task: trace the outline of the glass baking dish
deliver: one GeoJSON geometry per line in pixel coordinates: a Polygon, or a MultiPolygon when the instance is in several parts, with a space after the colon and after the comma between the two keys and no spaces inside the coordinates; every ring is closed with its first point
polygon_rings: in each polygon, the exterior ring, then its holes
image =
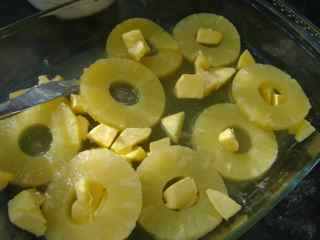
{"type": "MultiPolygon", "coordinates": [[[[99,58],[105,57],[105,41],[108,34],[116,24],[125,19],[138,16],[152,19],[168,30],[183,17],[192,13],[205,12],[211,12],[225,16],[235,24],[242,38],[242,47],[250,50],[258,61],[275,65],[289,73],[297,79],[310,99],[313,107],[308,118],[318,130],[320,126],[320,96],[318,92],[320,88],[320,31],[308,21],[299,15],[282,1],[252,0],[158,0],[119,0],[108,8],[99,13],[89,17],[72,20],[64,20],[58,17],[60,13],[71,7],[74,2],[49,10],[25,19],[0,30],[0,101],[6,100],[9,92],[36,84],[38,75],[45,74],[54,75],[59,73],[67,79],[78,78],[83,69],[99,58]]],[[[237,239],[263,217],[302,180],[319,160],[320,140],[320,135],[315,133],[303,143],[295,144],[293,140],[281,131],[277,135],[281,151],[276,163],[264,177],[254,182],[241,184],[227,183],[231,195],[244,206],[243,210],[231,220],[222,224],[214,231],[203,239],[237,239]]],[[[31,235],[19,230],[9,223],[7,215],[7,202],[17,190],[16,187],[10,187],[5,191],[0,193],[0,240],[17,240],[34,239],[31,235]]],[[[153,239],[138,227],[128,239],[153,239]]],[[[217,96],[204,104],[211,104],[226,100],[217,96]]],[[[189,112],[196,116],[198,107],[191,103],[189,112]]],[[[163,81],[165,85],[173,82],[177,78],[178,74],[167,80],[163,81]]],[[[186,67],[184,71],[188,71],[188,63],[186,67]]]]}

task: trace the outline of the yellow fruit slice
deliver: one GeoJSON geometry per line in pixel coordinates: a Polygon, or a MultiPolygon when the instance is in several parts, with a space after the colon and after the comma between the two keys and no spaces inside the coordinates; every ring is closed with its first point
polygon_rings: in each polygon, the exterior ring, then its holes
{"type": "Polygon", "coordinates": [[[16,195],[14,198],[9,201],[8,206],[8,213],[10,222],[14,224],[20,228],[29,232],[39,237],[40,236],[44,235],[47,228],[46,224],[47,222],[40,208],[44,200],[44,196],[39,192],[33,189],[28,189],[30,190],[25,190],[16,195]]]}
{"type": "Polygon", "coordinates": [[[81,140],[85,140],[87,137],[89,128],[89,124],[90,124],[87,118],[84,117],[80,115],[78,117],[77,115],[77,120],[79,131],[79,133],[81,140]]]}
{"type": "Polygon", "coordinates": [[[100,124],[94,128],[89,132],[88,137],[90,140],[96,143],[102,147],[104,147],[108,148],[111,146],[118,134],[119,130],[115,128],[108,126],[104,124],[100,124]]]}
{"type": "Polygon", "coordinates": [[[68,169],[55,179],[49,186],[46,193],[48,197],[43,206],[44,214],[47,219],[48,227],[46,234],[47,240],[75,239],[79,240],[83,239],[88,240],[93,238],[97,240],[115,240],[126,239],[134,228],[142,207],[142,198],[141,185],[138,177],[135,171],[126,160],[106,149],[95,149],[82,152],[75,157],[70,163],[68,169]],[[72,205],[75,199],[75,183],[84,177],[88,182],[93,182],[102,186],[105,190],[105,195],[90,220],[78,225],[71,217],[71,211],[72,205]]]}
{"type": "Polygon", "coordinates": [[[161,149],[165,148],[170,147],[171,143],[170,139],[169,137],[165,137],[167,138],[163,138],[155,141],[150,142],[149,147],[149,151],[152,152],[160,150],[161,152],[161,149]]]}
{"type": "Polygon", "coordinates": [[[200,75],[196,74],[183,74],[178,80],[176,83],[174,91],[177,98],[182,99],[200,99],[204,97],[205,88],[205,84],[204,80],[200,75]]]}
{"type": "Polygon", "coordinates": [[[255,60],[252,55],[249,51],[249,50],[246,49],[240,56],[237,64],[237,68],[240,69],[256,63],[255,60]]]}
{"type": "Polygon", "coordinates": [[[229,220],[229,218],[233,217],[236,213],[240,211],[242,207],[236,202],[228,196],[218,191],[210,189],[209,188],[206,192],[208,197],[210,201],[214,207],[225,220],[229,220]]]}
{"type": "Polygon", "coordinates": [[[233,98],[240,109],[249,119],[249,120],[258,124],[265,129],[279,130],[287,129],[301,122],[305,117],[311,107],[308,99],[297,81],[281,70],[271,65],[253,64],[240,70],[235,77],[233,82],[232,89],[233,98]],[[263,98],[259,90],[267,87],[270,87],[284,96],[285,100],[277,106],[271,105],[263,98]]]}
{"type": "Polygon", "coordinates": [[[293,135],[294,135],[295,139],[297,142],[301,142],[305,140],[307,138],[314,132],[317,130],[312,125],[309,121],[308,121],[304,119],[303,121],[296,126],[290,129],[289,128],[289,133],[293,135]]]}
{"type": "Polygon", "coordinates": [[[272,166],[276,159],[278,151],[277,141],[273,132],[264,130],[247,120],[236,105],[227,103],[214,105],[204,110],[196,121],[193,132],[192,140],[196,149],[212,154],[215,160],[214,165],[221,175],[226,178],[237,181],[251,180],[261,176],[272,166]],[[241,130],[247,134],[249,139],[247,143],[245,138],[238,137],[240,148],[245,145],[249,145],[245,151],[241,151],[233,152],[226,149],[219,141],[219,136],[225,129],[230,128],[241,130]]]}
{"type": "Polygon", "coordinates": [[[137,170],[142,184],[143,196],[143,207],[139,222],[144,229],[157,239],[198,239],[215,228],[222,220],[221,216],[215,210],[210,203],[205,193],[206,189],[211,188],[227,194],[227,190],[222,179],[214,168],[211,157],[196,152],[187,147],[177,146],[171,146],[151,153],[140,165],[137,170]],[[166,186],[169,182],[182,177],[191,177],[195,182],[198,189],[198,198],[195,204],[191,207],[176,211],[167,208],[163,199],[163,192],[166,186]]]}
{"type": "Polygon", "coordinates": [[[143,148],[141,147],[137,147],[130,152],[124,155],[125,158],[130,162],[140,162],[144,160],[147,154],[143,148]]]}
{"type": "Polygon", "coordinates": [[[165,96],[163,88],[158,78],[148,69],[142,65],[131,60],[110,58],[112,59],[103,59],[98,61],[89,67],[83,74],[81,78],[80,89],[81,94],[86,104],[86,110],[96,121],[122,129],[130,127],[149,127],[157,123],[161,117],[165,107],[165,96]],[[133,90],[125,93],[113,95],[112,90],[122,88],[118,86],[124,86],[133,90]],[[129,101],[126,103],[121,102],[123,97],[127,100],[131,98],[133,94],[135,101],[129,101]],[[121,98],[116,101],[116,97],[121,98]]]}
{"type": "Polygon", "coordinates": [[[71,159],[78,151],[80,147],[80,139],[77,121],[76,117],[68,106],[63,103],[61,99],[34,107],[24,112],[4,120],[0,121],[0,138],[3,139],[2,146],[0,150],[0,169],[6,171],[13,173],[15,177],[13,184],[24,186],[36,186],[46,184],[51,178],[56,169],[62,164],[71,159]]]}
{"type": "Polygon", "coordinates": [[[175,27],[173,32],[174,36],[178,43],[186,59],[187,59],[191,62],[194,62],[200,50],[208,58],[209,62],[212,67],[224,66],[235,62],[239,55],[240,51],[240,38],[239,34],[236,29],[231,22],[222,16],[217,15],[208,13],[200,13],[196,14],[190,15],[180,21],[175,27]],[[221,33],[223,37],[220,43],[216,45],[205,45],[197,42],[196,39],[197,33],[200,28],[209,28],[213,30],[221,33]]]}
{"type": "Polygon", "coordinates": [[[174,143],[178,143],[181,136],[185,118],[185,112],[180,112],[164,117],[161,121],[161,125],[165,131],[166,133],[174,143]]]}
{"type": "Polygon", "coordinates": [[[7,187],[10,182],[14,179],[14,175],[12,173],[6,172],[0,170],[0,191],[1,191],[7,187]]]}
{"type": "Polygon", "coordinates": [[[133,18],[123,22],[116,26],[110,34],[107,41],[106,49],[108,56],[113,57],[130,58],[127,47],[126,46],[122,39],[122,35],[130,31],[135,30],[140,30],[142,33],[144,38],[152,49],[152,53],[143,57],[143,58],[139,61],[154,72],[157,76],[161,78],[169,75],[175,72],[179,68],[182,63],[183,58],[178,46],[177,42],[172,38],[170,34],[166,32],[163,28],[158,25],[150,20],[141,18],[133,18]]]}

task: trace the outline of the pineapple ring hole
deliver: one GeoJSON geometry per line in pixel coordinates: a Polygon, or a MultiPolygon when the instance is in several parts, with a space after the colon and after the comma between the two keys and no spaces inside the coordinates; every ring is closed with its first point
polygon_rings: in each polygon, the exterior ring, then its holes
{"type": "Polygon", "coordinates": [[[41,124],[37,124],[29,127],[24,130],[19,137],[19,146],[22,151],[26,154],[33,157],[40,156],[41,156],[48,152],[51,146],[51,144],[53,139],[52,134],[50,130],[47,126],[41,124]]]}
{"type": "Polygon", "coordinates": [[[134,105],[138,103],[139,101],[139,94],[137,90],[131,85],[127,83],[121,82],[117,82],[110,85],[109,91],[114,100],[124,105],[134,105]]]}
{"type": "Polygon", "coordinates": [[[233,127],[234,133],[239,143],[239,150],[235,153],[246,153],[251,149],[252,145],[251,139],[249,133],[244,129],[240,127],[234,126],[233,127]]]}
{"type": "Polygon", "coordinates": [[[159,53],[159,50],[158,49],[150,40],[146,39],[145,40],[147,43],[150,49],[150,52],[145,55],[146,56],[153,56],[159,53]]]}
{"type": "MultiPolygon", "coordinates": [[[[164,204],[166,205],[166,201],[164,197],[164,194],[165,190],[174,184],[181,180],[185,178],[186,177],[180,176],[179,177],[175,177],[166,182],[162,191],[162,199],[164,204]]],[[[199,198],[199,192],[197,192],[197,198],[194,202],[192,206],[188,207],[190,208],[192,207],[198,202],[199,198]]],[[[175,211],[179,211],[183,209],[169,209],[175,211]]]]}
{"type": "Polygon", "coordinates": [[[273,106],[279,105],[283,104],[286,100],[285,93],[284,95],[283,91],[270,85],[266,83],[262,83],[258,90],[259,90],[259,93],[262,98],[268,105],[273,106]],[[274,97],[274,95],[280,95],[282,98],[282,100],[277,103],[279,104],[275,104],[274,97]],[[266,94],[264,94],[265,90],[269,90],[273,94],[270,96],[266,96],[266,94]]]}

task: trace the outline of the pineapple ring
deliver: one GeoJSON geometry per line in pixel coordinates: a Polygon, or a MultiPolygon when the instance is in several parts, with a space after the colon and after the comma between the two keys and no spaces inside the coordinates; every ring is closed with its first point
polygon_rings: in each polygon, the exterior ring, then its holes
{"type": "Polygon", "coordinates": [[[109,56],[112,57],[131,58],[128,53],[127,49],[122,39],[122,34],[123,34],[132,30],[138,29],[142,32],[144,37],[147,41],[154,49],[155,53],[151,55],[148,55],[142,58],[141,63],[150,69],[160,78],[165,77],[173,73],[181,66],[183,59],[182,55],[179,49],[177,42],[161,27],[155,23],[150,20],[141,18],[133,18],[123,22],[116,26],[110,34],[108,38],[106,46],[106,50],[109,56]]]}
{"type": "Polygon", "coordinates": [[[78,154],[70,163],[66,171],[61,173],[49,186],[47,190],[48,197],[44,204],[43,208],[45,216],[48,222],[48,229],[45,236],[49,240],[74,239],[82,240],[89,240],[93,237],[97,240],[113,240],[126,239],[134,228],[142,207],[142,194],[140,181],[136,173],[129,163],[119,156],[106,149],[96,149],[84,151],[78,154]],[[71,210],[71,206],[74,200],[74,184],[82,177],[92,182],[100,184],[106,189],[106,193],[100,204],[94,214],[93,218],[87,222],[82,224],[76,224],[70,215],[71,210]]]}
{"type": "Polygon", "coordinates": [[[143,207],[139,221],[143,228],[157,239],[197,239],[205,235],[219,225],[222,219],[210,203],[205,192],[209,188],[214,189],[227,194],[227,190],[222,179],[216,171],[212,163],[212,159],[206,155],[203,155],[189,148],[180,146],[171,146],[152,153],[141,163],[137,170],[139,176],[142,184],[143,198],[143,207]],[[163,198],[163,191],[167,183],[171,180],[180,177],[189,177],[193,178],[198,188],[199,195],[198,200],[192,207],[177,211],[172,210],[166,207],[163,198]]]}
{"type": "MultiPolygon", "coordinates": [[[[80,148],[80,139],[76,117],[68,106],[63,103],[63,100],[59,99],[48,103],[36,106],[24,112],[4,120],[0,121],[0,138],[3,139],[2,146],[0,150],[0,169],[11,172],[15,175],[14,184],[22,186],[37,186],[45,184],[50,180],[55,170],[59,168],[61,164],[73,158],[80,148]],[[39,128],[46,130],[50,130],[52,138],[51,143],[47,142],[48,149],[41,154],[28,150],[21,143],[21,139],[28,131],[32,135],[38,135],[30,129],[39,128]]],[[[28,139],[28,136],[25,136],[26,144],[32,143],[32,139],[28,139]]],[[[33,143],[37,146],[37,141],[33,143]]]]}
{"type": "Polygon", "coordinates": [[[244,68],[238,72],[233,81],[232,90],[233,98],[240,109],[249,119],[249,120],[258,124],[262,127],[267,129],[278,130],[287,129],[300,123],[308,113],[311,106],[308,99],[299,84],[287,74],[275,67],[270,65],[255,64],[244,68]],[[260,94],[260,88],[266,85],[269,86],[277,90],[287,99],[279,105],[275,106],[268,104],[260,94]]]}
{"type": "Polygon", "coordinates": [[[214,105],[206,109],[198,118],[195,124],[192,138],[193,144],[198,150],[207,152],[213,155],[215,160],[214,164],[219,173],[224,177],[231,180],[242,181],[252,180],[261,176],[272,166],[276,159],[278,151],[278,148],[276,138],[272,131],[263,130],[246,119],[235,104],[224,103],[220,104],[214,105]],[[251,141],[251,147],[245,152],[231,152],[227,150],[220,144],[218,139],[220,133],[230,127],[239,128],[246,131],[251,141]]]}
{"type": "Polygon", "coordinates": [[[186,59],[191,62],[194,62],[200,51],[208,58],[209,62],[212,67],[216,67],[228,65],[236,61],[240,53],[240,36],[237,30],[231,22],[222,16],[217,15],[208,13],[201,13],[197,14],[190,15],[181,20],[175,27],[173,32],[174,36],[178,43],[186,59]],[[211,28],[222,33],[223,38],[220,44],[215,46],[208,46],[198,43],[196,39],[197,32],[199,28],[211,28]]]}
{"type": "Polygon", "coordinates": [[[162,116],[165,106],[165,96],[163,88],[158,78],[148,69],[142,65],[131,60],[113,58],[107,59],[99,60],[88,68],[83,74],[81,78],[80,91],[86,106],[87,111],[96,121],[122,129],[130,127],[149,127],[157,123],[162,116]],[[123,84],[130,85],[136,91],[139,98],[138,102],[132,105],[125,105],[114,99],[110,93],[110,89],[115,84],[123,84]]]}

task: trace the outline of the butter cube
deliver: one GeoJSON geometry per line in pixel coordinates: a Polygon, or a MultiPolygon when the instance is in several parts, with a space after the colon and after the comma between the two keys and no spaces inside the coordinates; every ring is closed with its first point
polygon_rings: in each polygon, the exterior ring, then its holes
{"type": "Polygon", "coordinates": [[[239,59],[237,64],[237,68],[240,69],[245,67],[256,63],[255,60],[251,54],[248,50],[245,50],[241,55],[239,59]]]}
{"type": "Polygon", "coordinates": [[[227,150],[231,152],[237,152],[239,149],[239,144],[234,132],[235,131],[231,128],[227,128],[227,129],[220,133],[218,139],[221,145],[227,150]]]}
{"type": "Polygon", "coordinates": [[[170,138],[166,137],[167,138],[163,138],[159,140],[153,141],[149,144],[149,148],[150,152],[153,152],[158,151],[165,148],[170,147],[171,143],[170,142],[170,138]]]}
{"type": "Polygon", "coordinates": [[[166,133],[174,143],[178,143],[181,136],[182,131],[184,123],[185,115],[185,113],[183,112],[178,112],[180,113],[173,114],[169,116],[165,117],[161,120],[161,125],[164,130],[166,133]]]}
{"type": "Polygon", "coordinates": [[[47,75],[40,75],[38,78],[38,85],[46,84],[50,82],[49,77],[48,79],[47,75]]]}
{"type": "Polygon", "coordinates": [[[192,178],[188,177],[186,177],[173,184],[164,191],[164,197],[166,208],[178,210],[190,207],[196,202],[197,198],[197,187],[195,182],[192,178]]]}
{"type": "Polygon", "coordinates": [[[125,158],[130,162],[140,162],[144,160],[147,154],[143,148],[142,147],[138,147],[134,149],[130,152],[126,154],[125,153],[125,158]]]}
{"type": "Polygon", "coordinates": [[[30,88],[25,88],[27,89],[20,89],[13,92],[9,93],[9,99],[12,99],[20,96],[26,93],[29,89],[30,88]]]}
{"type": "Polygon", "coordinates": [[[145,40],[143,35],[141,31],[139,30],[131,30],[131,31],[124,33],[122,36],[123,41],[128,50],[128,52],[131,57],[137,61],[140,61],[142,57],[143,57],[151,51],[150,48],[145,40]]]}
{"type": "Polygon", "coordinates": [[[40,207],[44,200],[44,197],[38,191],[31,189],[33,190],[25,190],[16,195],[13,199],[9,201],[8,206],[8,212],[10,221],[17,226],[26,231],[32,233],[37,236],[41,236],[45,233],[47,226],[46,227],[47,222],[42,212],[41,211],[40,207]]]}
{"type": "Polygon", "coordinates": [[[0,191],[6,188],[9,183],[10,182],[14,179],[14,175],[12,173],[6,172],[0,170],[0,191]]]}
{"type": "Polygon", "coordinates": [[[80,138],[83,140],[87,138],[89,126],[89,120],[88,122],[87,118],[84,117],[80,115],[78,117],[77,115],[77,120],[79,131],[80,138]]]}
{"type": "Polygon", "coordinates": [[[143,142],[148,139],[151,134],[151,128],[125,128],[127,129],[123,130],[119,136],[113,144],[111,148],[113,151],[119,154],[126,154],[130,152],[134,146],[135,146],[143,142]]]}
{"type": "Polygon", "coordinates": [[[195,72],[198,73],[202,72],[203,71],[207,71],[209,69],[210,65],[208,58],[204,55],[202,51],[199,51],[198,55],[194,63],[195,68],[195,72]]]}
{"type": "Polygon", "coordinates": [[[233,216],[240,211],[242,207],[236,202],[228,196],[218,191],[210,189],[207,189],[206,193],[208,197],[210,202],[217,212],[226,220],[230,219],[233,216]]]}
{"type": "Polygon", "coordinates": [[[197,32],[196,41],[199,43],[209,45],[216,45],[220,43],[221,43],[223,36],[221,32],[215,31],[210,28],[199,28],[197,32]]]}
{"type": "Polygon", "coordinates": [[[88,138],[99,145],[103,147],[109,148],[111,146],[115,139],[118,134],[119,130],[110,126],[108,126],[104,124],[99,124],[99,125],[92,129],[87,136],[88,138]]]}
{"type": "Polygon", "coordinates": [[[175,94],[177,98],[194,99],[200,99],[204,97],[205,85],[202,77],[196,74],[183,74],[178,80],[176,83],[175,88],[175,94]]]}
{"type": "Polygon", "coordinates": [[[307,138],[314,132],[316,131],[316,130],[309,121],[305,120],[303,120],[302,123],[299,124],[291,129],[289,129],[289,133],[294,135],[295,139],[297,142],[301,142],[307,138]]]}
{"type": "Polygon", "coordinates": [[[70,96],[71,106],[71,110],[72,108],[73,112],[78,114],[80,113],[84,113],[86,112],[85,107],[85,105],[80,95],[72,94],[70,96]]]}

